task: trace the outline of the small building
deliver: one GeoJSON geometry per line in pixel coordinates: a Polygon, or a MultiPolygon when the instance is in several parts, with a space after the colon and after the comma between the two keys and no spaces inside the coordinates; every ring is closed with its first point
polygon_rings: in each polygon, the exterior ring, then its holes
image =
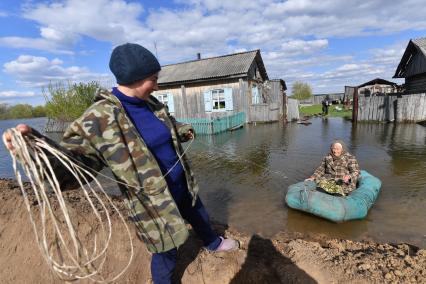
{"type": "Polygon", "coordinates": [[[398,87],[397,83],[392,82],[379,78],[377,78],[362,84],[358,86],[358,93],[367,96],[383,95],[388,94],[395,93],[398,91],[398,87]]]}
{"type": "Polygon", "coordinates": [[[323,102],[321,101],[327,100],[331,103],[333,102],[338,103],[342,102],[344,97],[344,93],[326,93],[322,94],[313,94],[310,98],[298,101],[303,105],[313,105],[320,104],[323,102]]]}
{"type": "Polygon", "coordinates": [[[177,118],[192,118],[213,119],[244,112],[246,122],[265,121],[277,121],[285,116],[285,97],[286,85],[283,80],[269,80],[259,49],[245,52],[201,59],[199,55],[197,60],[162,66],[158,81],[159,89],[153,93],[160,101],[168,105],[169,111],[177,118]]]}
{"type": "Polygon", "coordinates": [[[314,94],[313,97],[313,103],[316,104],[320,104],[325,100],[329,101],[329,103],[340,103],[342,102],[344,97],[344,93],[327,93],[325,94],[314,94]]]}
{"type": "Polygon", "coordinates": [[[408,44],[400,62],[393,77],[394,78],[405,78],[405,94],[415,94],[426,93],[426,37],[422,37],[424,38],[411,39],[408,44]]]}

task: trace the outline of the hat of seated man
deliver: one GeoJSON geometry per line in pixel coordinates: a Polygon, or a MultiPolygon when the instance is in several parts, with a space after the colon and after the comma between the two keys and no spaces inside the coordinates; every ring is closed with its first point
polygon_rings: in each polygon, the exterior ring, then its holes
{"type": "Polygon", "coordinates": [[[161,67],[155,56],[146,48],[138,44],[130,43],[125,43],[127,44],[120,45],[114,48],[110,57],[109,66],[116,79],[118,85],[128,85],[146,78],[160,71],[161,67]]]}

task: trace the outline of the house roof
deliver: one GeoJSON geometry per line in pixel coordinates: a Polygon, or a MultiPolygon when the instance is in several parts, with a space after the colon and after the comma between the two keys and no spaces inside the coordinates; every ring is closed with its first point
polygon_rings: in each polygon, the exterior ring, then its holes
{"type": "Polygon", "coordinates": [[[282,86],[284,91],[288,89],[287,88],[285,81],[282,79],[270,79],[270,81],[280,82],[280,83],[282,86]]]}
{"type": "Polygon", "coordinates": [[[398,84],[396,83],[379,78],[376,78],[372,80],[362,84],[358,86],[358,88],[367,86],[372,85],[378,84],[383,85],[388,85],[395,86],[398,84]]]}
{"type": "Polygon", "coordinates": [[[411,39],[408,44],[400,62],[393,77],[394,78],[404,78],[409,77],[426,72],[426,37],[422,37],[424,38],[411,39]]]}
{"type": "Polygon", "coordinates": [[[158,82],[159,86],[173,85],[181,83],[208,81],[230,78],[246,77],[250,68],[254,61],[256,62],[263,80],[268,80],[268,76],[262,59],[260,54],[260,50],[254,50],[245,52],[238,53],[196,60],[163,66],[159,76],[158,82]]]}

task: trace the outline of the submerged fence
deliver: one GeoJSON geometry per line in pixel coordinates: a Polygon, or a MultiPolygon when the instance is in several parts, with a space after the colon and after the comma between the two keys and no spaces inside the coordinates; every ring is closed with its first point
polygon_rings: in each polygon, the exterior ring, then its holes
{"type": "MultiPolygon", "coordinates": [[[[245,112],[241,112],[236,114],[219,118],[210,119],[206,118],[180,118],[176,119],[180,122],[192,124],[196,134],[205,134],[209,135],[218,133],[237,128],[245,124],[245,112]]],[[[71,122],[65,122],[59,121],[52,119],[48,119],[45,128],[45,132],[49,133],[64,132],[71,122]]]]}
{"type": "Polygon", "coordinates": [[[177,121],[191,124],[195,130],[196,134],[201,134],[208,135],[215,134],[236,128],[245,125],[245,113],[241,112],[236,114],[219,118],[212,119],[204,118],[178,118],[177,121]]]}
{"type": "Polygon", "coordinates": [[[375,96],[367,97],[360,95],[358,99],[358,121],[385,121],[408,122],[417,122],[426,120],[426,94],[413,94],[411,95],[399,94],[395,95],[375,96]]]}

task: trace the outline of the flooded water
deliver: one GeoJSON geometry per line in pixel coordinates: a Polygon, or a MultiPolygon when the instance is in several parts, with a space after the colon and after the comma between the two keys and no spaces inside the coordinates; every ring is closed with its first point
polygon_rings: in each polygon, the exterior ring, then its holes
{"type": "MultiPolygon", "coordinates": [[[[354,239],[369,239],[388,242],[405,242],[422,247],[426,247],[426,180],[426,127],[415,124],[359,124],[353,127],[352,123],[339,118],[313,119],[311,125],[288,124],[283,126],[281,123],[249,125],[239,130],[214,136],[198,136],[188,151],[197,178],[200,184],[200,194],[212,218],[220,222],[227,223],[247,233],[257,233],[269,237],[282,230],[287,230],[308,233],[320,233],[332,237],[354,239]],[[287,208],[283,201],[288,186],[310,176],[328,150],[330,142],[337,138],[342,139],[357,158],[361,167],[382,180],[382,192],[365,220],[335,224],[322,219],[287,208]]],[[[2,146],[0,152],[0,177],[12,177],[10,159],[2,146]]],[[[45,120],[37,119],[26,122],[39,129],[43,128],[45,120]]],[[[20,121],[0,121],[0,131],[15,124],[20,121]]]]}
{"type": "MultiPolygon", "coordinates": [[[[35,129],[43,133],[45,124],[46,124],[47,120],[46,118],[35,118],[31,119],[27,119],[5,120],[0,120],[0,135],[2,135],[6,129],[15,127],[18,124],[29,124],[35,129]]],[[[4,146],[4,145],[1,139],[0,152],[0,178],[9,178],[14,176],[12,165],[12,161],[10,157],[9,153],[4,146]]]]}
{"type": "Polygon", "coordinates": [[[426,184],[426,127],[414,124],[362,124],[352,127],[352,123],[339,118],[331,118],[324,120],[319,118],[313,120],[311,125],[306,126],[297,124],[282,125],[278,124],[252,125],[238,131],[213,137],[198,137],[190,152],[196,174],[201,186],[201,195],[213,219],[228,223],[248,233],[260,233],[269,237],[283,229],[307,233],[319,233],[338,238],[361,239],[373,239],[377,241],[396,242],[406,242],[426,248],[426,184]],[[288,186],[310,176],[328,150],[330,142],[337,138],[342,139],[357,158],[361,167],[382,180],[382,190],[376,203],[370,211],[366,219],[337,224],[287,208],[283,201],[288,186]]]}

